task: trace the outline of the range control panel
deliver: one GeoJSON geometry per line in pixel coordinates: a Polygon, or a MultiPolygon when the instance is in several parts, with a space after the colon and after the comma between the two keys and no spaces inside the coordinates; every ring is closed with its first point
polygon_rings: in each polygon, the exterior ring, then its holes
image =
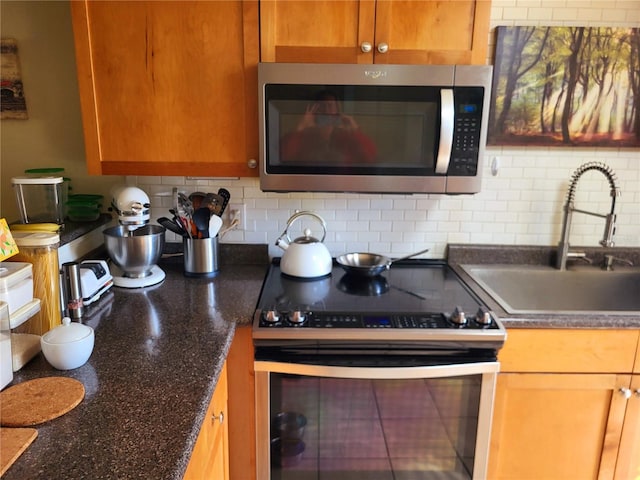
{"type": "Polygon", "coordinates": [[[451,314],[442,313],[412,314],[385,313],[381,314],[354,314],[339,312],[324,312],[316,313],[309,311],[278,312],[271,310],[262,312],[259,324],[259,328],[304,328],[327,329],[456,329],[460,328],[485,330],[486,329],[498,329],[497,325],[487,310],[480,308],[474,315],[468,316],[458,308],[455,308],[451,314]]]}

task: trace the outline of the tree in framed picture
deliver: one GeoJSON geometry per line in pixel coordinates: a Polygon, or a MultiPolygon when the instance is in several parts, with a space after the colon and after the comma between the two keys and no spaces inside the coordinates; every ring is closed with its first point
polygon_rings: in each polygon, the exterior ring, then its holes
{"type": "Polygon", "coordinates": [[[545,146],[640,147],[640,28],[580,27],[547,27],[517,26],[513,27],[498,27],[488,137],[488,145],[545,146]]]}

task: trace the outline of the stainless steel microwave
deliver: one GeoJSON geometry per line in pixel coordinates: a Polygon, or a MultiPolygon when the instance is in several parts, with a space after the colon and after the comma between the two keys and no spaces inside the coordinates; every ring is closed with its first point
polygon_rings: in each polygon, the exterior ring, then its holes
{"type": "Polygon", "coordinates": [[[313,64],[259,63],[259,96],[260,186],[263,191],[290,192],[440,193],[449,194],[469,194],[479,192],[481,185],[482,162],[486,140],[489,99],[491,88],[492,66],[313,64]]]}

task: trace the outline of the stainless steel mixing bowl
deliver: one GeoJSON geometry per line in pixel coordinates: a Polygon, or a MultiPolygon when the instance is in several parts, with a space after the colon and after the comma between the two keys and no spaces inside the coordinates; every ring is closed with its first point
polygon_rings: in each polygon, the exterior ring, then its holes
{"type": "Polygon", "coordinates": [[[123,270],[124,277],[137,278],[142,278],[151,274],[151,269],[160,259],[165,244],[165,228],[157,225],[145,225],[130,232],[125,226],[119,226],[107,228],[103,232],[106,250],[112,261],[123,270]]]}

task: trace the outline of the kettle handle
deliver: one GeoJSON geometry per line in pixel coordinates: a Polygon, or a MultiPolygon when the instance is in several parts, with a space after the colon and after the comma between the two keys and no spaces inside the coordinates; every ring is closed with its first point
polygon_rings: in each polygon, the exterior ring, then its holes
{"type": "Polygon", "coordinates": [[[288,231],[291,225],[299,218],[303,216],[311,216],[315,218],[321,225],[323,229],[323,233],[320,243],[324,241],[327,232],[326,225],[324,219],[315,213],[310,211],[300,211],[293,214],[289,219],[286,227],[280,238],[285,237],[288,244],[292,242],[288,231]]]}

